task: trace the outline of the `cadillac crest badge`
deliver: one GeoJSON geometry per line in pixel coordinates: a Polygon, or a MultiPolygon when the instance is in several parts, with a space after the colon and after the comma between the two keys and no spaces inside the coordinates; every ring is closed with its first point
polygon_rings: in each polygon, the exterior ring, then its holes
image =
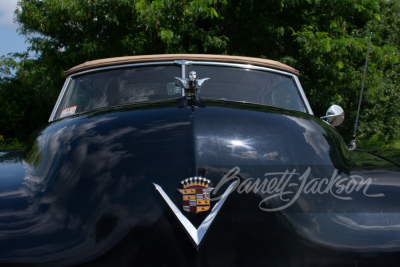
{"type": "Polygon", "coordinates": [[[192,177],[181,181],[182,186],[183,184],[183,189],[177,189],[182,194],[183,198],[183,210],[187,212],[192,212],[196,213],[207,211],[210,209],[210,194],[214,188],[209,187],[211,181],[205,178],[201,177],[192,177]]]}
{"type": "Polygon", "coordinates": [[[209,210],[210,212],[200,225],[196,228],[173,202],[159,184],[153,183],[154,187],[160,194],[167,204],[171,209],[179,221],[190,236],[195,244],[196,248],[198,249],[202,240],[210,226],[220,210],[222,206],[238,181],[233,181],[225,191],[218,199],[212,209],[210,210],[210,194],[214,188],[209,188],[211,181],[201,177],[192,177],[182,181],[183,189],[178,189],[183,197],[183,209],[184,211],[197,213],[209,210]]]}

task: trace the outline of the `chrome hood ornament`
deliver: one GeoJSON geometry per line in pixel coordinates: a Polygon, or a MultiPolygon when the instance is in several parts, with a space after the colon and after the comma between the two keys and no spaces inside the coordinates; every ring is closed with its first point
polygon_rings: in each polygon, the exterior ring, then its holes
{"type": "Polygon", "coordinates": [[[209,78],[197,79],[197,74],[194,70],[189,73],[189,78],[182,78],[176,77],[174,78],[176,83],[176,85],[180,86],[182,90],[182,100],[179,101],[178,106],[183,108],[184,107],[191,106],[193,111],[194,110],[194,106],[202,107],[206,106],[203,100],[199,97],[197,95],[202,86],[209,78]]]}
{"type": "MultiPolygon", "coordinates": [[[[230,184],[230,185],[219,199],[219,200],[211,210],[210,214],[208,215],[197,229],[195,227],[182,213],[180,209],[176,206],[164,191],[158,184],[153,183],[156,189],[161,195],[192,239],[198,251],[201,242],[207,231],[229,195],[233,189],[237,181],[236,180],[230,184]]],[[[196,213],[209,210],[210,201],[209,195],[213,188],[209,188],[210,181],[204,178],[196,177],[197,179],[189,178],[183,181],[184,189],[178,189],[183,195],[183,210],[196,213]],[[190,199],[188,205],[185,205],[185,196],[192,196],[196,195],[196,205],[191,206],[190,202],[193,199],[190,199]],[[202,194],[196,194],[202,190],[202,194]],[[192,193],[194,189],[196,193],[192,193]],[[197,185],[193,184],[197,183],[197,185]],[[208,204],[204,203],[208,202],[208,204]]]]}
{"type": "Polygon", "coordinates": [[[197,74],[195,71],[191,71],[189,74],[189,78],[185,79],[177,77],[174,78],[181,87],[182,88],[189,91],[189,93],[197,93],[198,91],[204,83],[205,82],[211,78],[209,78],[197,79],[197,74]]]}

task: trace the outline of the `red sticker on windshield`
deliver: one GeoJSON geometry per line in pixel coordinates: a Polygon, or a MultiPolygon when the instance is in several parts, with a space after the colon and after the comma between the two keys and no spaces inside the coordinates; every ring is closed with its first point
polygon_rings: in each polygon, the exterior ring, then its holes
{"type": "Polygon", "coordinates": [[[60,117],[61,118],[75,114],[77,107],[78,106],[74,106],[72,107],[67,108],[63,110],[62,111],[60,117]]]}

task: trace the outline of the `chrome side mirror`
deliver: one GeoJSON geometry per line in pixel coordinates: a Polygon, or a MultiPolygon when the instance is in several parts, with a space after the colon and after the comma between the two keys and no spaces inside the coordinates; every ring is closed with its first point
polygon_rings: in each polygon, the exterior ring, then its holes
{"type": "Polygon", "coordinates": [[[335,127],[341,125],[344,120],[344,111],[340,106],[336,105],[332,105],[327,111],[326,116],[321,117],[321,119],[326,119],[327,122],[331,125],[335,127]]]}

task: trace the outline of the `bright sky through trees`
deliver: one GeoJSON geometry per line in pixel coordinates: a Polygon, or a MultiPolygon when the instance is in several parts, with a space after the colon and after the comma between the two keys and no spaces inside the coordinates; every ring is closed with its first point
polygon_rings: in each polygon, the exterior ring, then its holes
{"type": "Polygon", "coordinates": [[[14,23],[14,12],[17,6],[18,0],[0,0],[0,40],[1,38],[0,45],[0,55],[5,55],[9,53],[19,52],[23,52],[27,50],[28,44],[24,41],[26,41],[26,37],[21,35],[17,32],[18,24],[14,23]]]}

